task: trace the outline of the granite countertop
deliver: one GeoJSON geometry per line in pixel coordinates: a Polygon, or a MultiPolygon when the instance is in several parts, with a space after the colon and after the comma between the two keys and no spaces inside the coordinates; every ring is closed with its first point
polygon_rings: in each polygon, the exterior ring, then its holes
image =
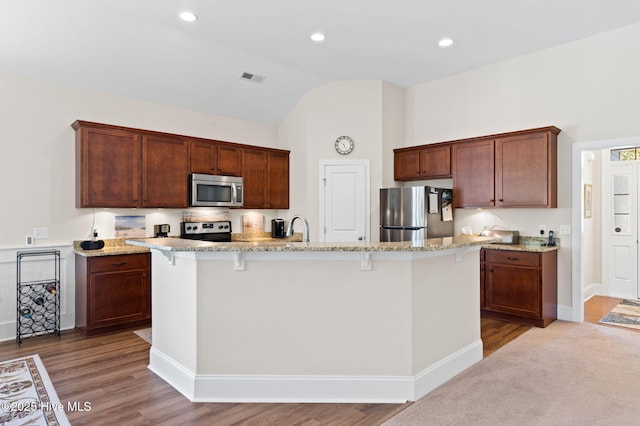
{"type": "Polygon", "coordinates": [[[546,245],[548,239],[539,237],[520,237],[520,244],[506,244],[494,243],[481,246],[486,249],[518,251],[537,252],[545,252],[559,250],[560,246],[560,242],[557,238],[555,247],[546,245]]]}
{"type": "Polygon", "coordinates": [[[74,241],[73,245],[74,251],[76,254],[87,257],[121,255],[143,253],[150,252],[149,248],[134,246],[126,244],[126,239],[109,239],[103,240],[105,244],[104,248],[93,250],[85,250],[81,248],[82,241],[74,241]]]}
{"type": "Polygon", "coordinates": [[[284,241],[291,242],[302,242],[302,233],[294,233],[292,237],[276,238],[271,237],[271,232],[253,232],[251,233],[232,233],[232,242],[280,242],[284,241]]]}
{"type": "Polygon", "coordinates": [[[330,243],[273,241],[235,242],[228,243],[178,239],[174,238],[163,238],[129,239],[126,243],[136,246],[172,252],[188,251],[209,252],[289,252],[297,251],[316,252],[326,251],[339,252],[414,252],[437,251],[489,244],[496,238],[488,237],[480,237],[466,236],[462,237],[437,238],[424,240],[423,244],[415,244],[411,242],[357,243],[330,243]]]}

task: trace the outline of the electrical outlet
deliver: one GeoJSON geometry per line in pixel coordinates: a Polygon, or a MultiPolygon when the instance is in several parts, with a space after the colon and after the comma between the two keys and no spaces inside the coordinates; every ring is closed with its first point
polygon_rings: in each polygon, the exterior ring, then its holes
{"type": "Polygon", "coordinates": [[[544,235],[546,231],[546,225],[539,225],[538,228],[540,235],[544,235]]]}
{"type": "Polygon", "coordinates": [[[33,235],[34,239],[47,239],[48,237],[48,228],[44,227],[39,227],[41,228],[33,228],[33,235]]]}
{"type": "Polygon", "coordinates": [[[571,226],[569,225],[560,225],[559,230],[560,235],[570,235],[571,233],[571,226]]]}
{"type": "Polygon", "coordinates": [[[30,235],[27,235],[25,238],[25,245],[28,246],[33,246],[34,244],[34,237],[30,235]]]}

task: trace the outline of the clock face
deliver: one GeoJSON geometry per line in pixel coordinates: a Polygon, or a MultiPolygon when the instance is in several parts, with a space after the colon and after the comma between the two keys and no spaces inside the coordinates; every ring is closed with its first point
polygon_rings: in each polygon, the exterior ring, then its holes
{"type": "Polygon", "coordinates": [[[349,154],[349,153],[353,151],[354,146],[354,142],[353,141],[350,137],[346,136],[341,136],[336,140],[335,144],[335,148],[337,152],[343,155],[349,154]]]}

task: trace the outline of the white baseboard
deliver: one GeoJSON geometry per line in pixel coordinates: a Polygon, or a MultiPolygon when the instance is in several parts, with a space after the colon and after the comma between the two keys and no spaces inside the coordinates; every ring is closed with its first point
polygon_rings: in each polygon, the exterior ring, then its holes
{"type": "Polygon", "coordinates": [[[270,375],[195,375],[157,349],[151,348],[149,368],[193,402],[312,403],[402,403],[418,399],[482,359],[482,342],[479,340],[424,370],[415,376],[323,376],[291,375],[282,376],[270,375]]]}
{"type": "Polygon", "coordinates": [[[483,359],[483,344],[481,339],[458,351],[444,359],[434,364],[414,377],[415,385],[415,391],[413,401],[417,400],[424,396],[460,373],[483,359]]]}
{"type": "Polygon", "coordinates": [[[573,315],[573,310],[571,306],[562,305],[558,305],[557,308],[557,319],[566,321],[573,322],[575,321],[573,315]]]}
{"type": "MultiPolygon", "coordinates": [[[[0,342],[4,341],[15,340],[16,338],[16,321],[8,321],[10,322],[0,323],[0,342]]],[[[75,317],[68,315],[61,315],[61,331],[75,328],[75,317]]]]}
{"type": "Polygon", "coordinates": [[[592,297],[596,295],[601,295],[602,293],[602,284],[596,283],[592,283],[584,288],[583,291],[583,303],[590,299],[592,297]]]}

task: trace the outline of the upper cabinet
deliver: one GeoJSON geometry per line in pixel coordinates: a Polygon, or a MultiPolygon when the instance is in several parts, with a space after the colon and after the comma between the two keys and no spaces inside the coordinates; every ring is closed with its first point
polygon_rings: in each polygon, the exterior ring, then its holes
{"type": "Polygon", "coordinates": [[[452,177],[454,207],[494,208],[499,207],[557,207],[557,135],[561,132],[557,127],[548,127],[446,142],[394,150],[394,180],[419,180],[452,177]]]}
{"type": "Polygon", "coordinates": [[[184,208],[188,205],[189,148],[186,140],[182,137],[166,136],[161,136],[145,133],[142,137],[142,200],[141,207],[184,208]]]}
{"type": "Polygon", "coordinates": [[[142,144],[140,135],[126,130],[112,128],[85,122],[77,121],[72,125],[76,132],[76,207],[105,207],[122,208],[139,207],[141,202],[140,185],[140,179],[142,167],[141,160],[142,144]]]}
{"type": "Polygon", "coordinates": [[[481,138],[471,141],[460,142],[453,144],[453,182],[455,207],[546,207],[553,208],[557,207],[557,136],[561,130],[554,127],[542,128],[509,133],[481,138]]]}
{"type": "Polygon", "coordinates": [[[394,179],[403,181],[444,178],[451,177],[451,146],[448,144],[436,144],[438,145],[406,148],[394,149],[394,179]]]}
{"type": "Polygon", "coordinates": [[[191,173],[200,173],[230,176],[241,176],[241,150],[239,147],[226,143],[201,139],[192,139],[190,141],[190,169],[191,173]]]}
{"type": "Polygon", "coordinates": [[[494,150],[494,140],[482,140],[475,142],[453,144],[453,169],[454,185],[453,189],[454,207],[495,207],[494,168],[495,163],[494,150]]]}
{"type": "Polygon", "coordinates": [[[147,208],[187,208],[189,203],[189,173],[198,173],[235,176],[244,176],[245,208],[272,209],[287,209],[289,205],[289,151],[280,150],[232,143],[82,121],[76,121],[72,125],[76,132],[76,207],[147,208]]]}
{"type": "Polygon", "coordinates": [[[267,209],[289,209],[289,151],[254,148],[242,148],[242,175],[244,179],[244,208],[267,209]]]}
{"type": "Polygon", "coordinates": [[[99,207],[128,208],[149,207],[182,208],[188,206],[188,174],[189,152],[186,140],[181,136],[156,133],[151,133],[120,127],[80,121],[75,121],[72,126],[76,131],[76,207],[99,207]]]}

